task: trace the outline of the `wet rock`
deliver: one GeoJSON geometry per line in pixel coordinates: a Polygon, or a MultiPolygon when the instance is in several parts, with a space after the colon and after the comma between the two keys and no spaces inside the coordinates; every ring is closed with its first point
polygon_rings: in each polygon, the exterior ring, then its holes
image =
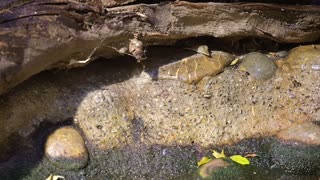
{"type": "Polygon", "coordinates": [[[265,80],[271,78],[275,73],[278,67],[277,66],[275,62],[263,54],[255,52],[251,53],[250,53],[245,56],[243,61],[239,67],[240,70],[248,72],[248,73],[256,79],[259,80],[265,80]]]}
{"type": "Polygon", "coordinates": [[[101,170],[108,173],[108,179],[172,179],[182,172],[188,172],[196,168],[196,158],[195,149],[192,147],[185,147],[179,146],[163,147],[159,145],[146,146],[137,144],[133,146],[129,146],[125,148],[108,150],[100,151],[93,157],[95,161],[91,161],[90,164],[86,170],[89,174],[94,174],[95,170],[98,173],[95,179],[104,179],[102,174],[98,171],[101,170]]]}
{"type": "Polygon", "coordinates": [[[214,159],[208,163],[201,166],[199,170],[199,175],[204,178],[206,178],[210,176],[216,171],[222,168],[225,168],[229,166],[230,164],[222,159],[214,159]]]}
{"type": "Polygon", "coordinates": [[[286,67],[291,70],[295,69],[303,71],[318,71],[314,73],[319,73],[320,63],[320,45],[312,45],[308,46],[302,46],[295,48],[291,50],[289,55],[286,59],[284,64],[288,66],[286,67]]]}
{"type": "MultiPolygon", "coordinates": [[[[206,76],[196,84],[192,85],[173,80],[151,80],[138,75],[130,76],[136,67],[131,68],[130,64],[121,60],[111,62],[119,62],[118,67],[108,61],[97,61],[82,69],[72,70],[54,74],[40,74],[38,78],[20,85],[21,90],[17,89],[2,97],[0,105],[0,129],[2,133],[0,139],[5,139],[13,133],[19,134],[25,137],[43,121],[49,121],[62,120],[72,116],[75,122],[82,130],[91,146],[97,146],[94,152],[104,151],[110,148],[121,149],[130,145],[142,144],[151,145],[157,144],[166,146],[177,145],[185,147],[191,144],[203,147],[228,143],[233,143],[243,139],[259,135],[265,136],[274,135],[280,130],[289,128],[297,122],[320,120],[319,101],[320,93],[318,84],[319,78],[319,71],[314,71],[308,63],[317,61],[317,55],[309,61],[303,61],[311,51],[307,51],[296,59],[283,59],[276,74],[266,83],[248,81],[247,76],[231,68],[225,68],[223,72],[213,77],[206,76]],[[209,94],[211,98],[203,97],[203,94],[209,94]],[[293,94],[294,98],[289,97],[288,94],[293,94]]],[[[138,172],[148,166],[138,167],[134,164],[123,169],[119,166],[112,167],[124,174],[130,171],[138,172]]],[[[164,55],[161,59],[172,59],[172,55],[158,51],[164,55]]],[[[150,67],[147,63],[156,63],[159,58],[146,61],[146,69],[150,67]]],[[[300,51],[298,47],[290,52],[300,51]]],[[[155,66],[154,70],[159,70],[159,66],[155,66]]],[[[281,156],[275,152],[274,157],[281,156]]],[[[162,173],[170,173],[168,169],[162,173]]],[[[99,173],[102,168],[95,170],[99,173]]],[[[91,161],[98,161],[98,158],[91,161]]],[[[153,58],[151,54],[147,56],[153,58]]]]}
{"type": "Polygon", "coordinates": [[[120,148],[128,144],[133,143],[133,133],[132,124],[134,115],[132,111],[132,107],[130,107],[126,99],[125,95],[122,94],[123,90],[129,93],[131,92],[125,88],[120,91],[118,87],[114,86],[110,86],[107,90],[97,90],[91,93],[89,93],[78,108],[79,112],[75,117],[76,121],[75,123],[81,128],[88,141],[95,145],[94,146],[105,149],[120,148]]]}
{"type": "Polygon", "coordinates": [[[299,124],[284,130],[280,131],[277,135],[279,140],[272,145],[271,150],[272,157],[276,163],[277,166],[282,168],[291,173],[298,174],[308,174],[315,175],[320,172],[320,128],[318,125],[311,123],[306,123],[302,124],[299,124]]]}
{"type": "Polygon", "coordinates": [[[72,114],[79,100],[80,94],[73,96],[64,96],[69,93],[69,87],[63,85],[59,87],[52,84],[58,81],[58,76],[55,81],[51,78],[47,79],[49,74],[42,74],[42,76],[34,77],[27,86],[23,86],[20,90],[19,88],[12,92],[8,92],[7,96],[2,95],[0,99],[0,151],[0,160],[3,160],[2,156],[6,154],[10,155],[12,151],[17,148],[15,137],[18,137],[19,140],[28,142],[28,138],[36,131],[41,122],[46,121],[54,124],[68,119],[72,114]],[[47,80],[41,82],[41,86],[37,83],[45,79],[47,80]]]}
{"type": "Polygon", "coordinates": [[[311,123],[305,123],[303,124],[299,124],[295,126],[289,128],[285,130],[280,131],[277,135],[277,137],[284,141],[291,142],[301,143],[311,145],[319,145],[320,147],[320,128],[318,125],[311,123]]]}
{"type": "Polygon", "coordinates": [[[320,169],[320,145],[307,145],[300,143],[296,142],[284,141],[277,141],[272,144],[270,152],[273,160],[275,164],[273,168],[280,168],[285,170],[286,172],[296,174],[319,175],[320,169]]]}
{"type": "Polygon", "coordinates": [[[209,57],[205,55],[201,54],[196,54],[185,58],[179,61],[165,65],[159,68],[158,79],[177,79],[188,83],[192,83],[200,81],[203,77],[208,76],[213,76],[223,71],[223,69],[231,63],[234,58],[234,56],[230,54],[220,51],[212,51],[209,57]]]}
{"type": "MultiPolygon", "coordinates": [[[[206,76],[195,85],[191,85],[177,81],[161,80],[147,80],[143,77],[139,76],[132,77],[137,67],[122,60],[116,61],[120,64],[116,66],[109,61],[98,61],[83,69],[73,70],[61,73],[51,74],[41,74],[32,80],[21,85],[21,89],[14,90],[0,99],[0,141],[7,147],[9,137],[13,134],[17,134],[27,138],[42,121],[54,122],[70,117],[74,117],[75,122],[83,131],[89,143],[102,148],[120,148],[140,141],[149,144],[157,143],[167,145],[179,143],[185,145],[191,142],[204,146],[220,143],[228,143],[251,137],[256,134],[273,135],[281,129],[287,129],[296,121],[308,121],[320,118],[318,100],[320,96],[318,83],[319,79],[319,72],[306,68],[301,73],[301,67],[311,67],[308,62],[316,62],[319,50],[308,46],[308,51],[300,51],[306,47],[302,46],[293,50],[289,54],[299,51],[302,55],[291,55],[280,64],[276,74],[268,83],[249,82],[244,74],[231,68],[225,68],[223,72],[214,77],[206,76]],[[303,57],[310,57],[310,61],[304,61],[303,57]],[[309,52],[316,55],[309,56],[309,52]],[[209,95],[203,98],[203,94],[209,95]]],[[[150,63],[155,63],[163,59],[171,59],[175,49],[168,54],[162,53],[168,49],[157,51],[163,57],[146,62],[146,68],[151,67],[150,63]]],[[[172,72],[168,65],[167,71],[161,70],[162,66],[152,67],[154,69],[159,70],[159,76],[172,72]]],[[[178,64],[188,77],[182,62],[178,61],[172,68],[175,72],[179,69],[178,64]]],[[[195,57],[206,57],[201,54],[196,54],[195,57]]],[[[152,53],[147,56],[153,58],[152,53]]]]}
{"type": "Polygon", "coordinates": [[[45,154],[48,159],[55,165],[63,169],[69,170],[73,170],[78,169],[83,167],[87,164],[88,158],[88,153],[86,148],[85,143],[79,132],[73,128],[69,126],[60,128],[55,131],[49,136],[45,145],[45,154]]]}

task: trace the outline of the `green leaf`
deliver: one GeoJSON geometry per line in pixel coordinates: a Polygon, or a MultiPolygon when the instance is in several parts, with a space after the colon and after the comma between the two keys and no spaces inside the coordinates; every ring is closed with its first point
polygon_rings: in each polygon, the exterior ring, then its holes
{"type": "Polygon", "coordinates": [[[226,158],[225,153],[224,155],[224,150],[220,151],[222,152],[220,153],[216,151],[214,149],[212,155],[216,158],[226,158]]]}
{"type": "Polygon", "coordinates": [[[212,159],[207,157],[203,157],[197,164],[198,164],[198,167],[202,165],[206,164],[212,160],[212,159]]]}
{"type": "Polygon", "coordinates": [[[234,155],[230,157],[231,160],[239,164],[244,165],[249,165],[250,163],[250,161],[246,158],[240,155],[234,155]]]}
{"type": "Polygon", "coordinates": [[[230,65],[232,66],[238,63],[239,62],[239,58],[237,58],[233,60],[230,65]]]}

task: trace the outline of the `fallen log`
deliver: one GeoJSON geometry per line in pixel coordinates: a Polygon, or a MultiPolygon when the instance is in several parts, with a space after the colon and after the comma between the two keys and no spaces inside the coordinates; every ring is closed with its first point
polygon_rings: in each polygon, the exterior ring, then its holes
{"type": "Polygon", "coordinates": [[[135,57],[139,61],[145,59],[145,47],[155,45],[165,45],[172,44],[178,40],[194,37],[207,36],[218,38],[226,38],[239,39],[250,36],[267,38],[278,42],[293,43],[316,42],[320,36],[320,6],[305,5],[301,6],[254,3],[215,3],[211,2],[195,3],[181,1],[173,2],[166,2],[155,4],[139,4],[120,6],[115,6],[135,1],[103,1],[93,0],[82,3],[71,0],[8,0],[0,3],[0,95],[30,77],[44,70],[56,68],[69,68],[86,65],[90,61],[100,57],[108,58],[125,54],[135,57]]]}

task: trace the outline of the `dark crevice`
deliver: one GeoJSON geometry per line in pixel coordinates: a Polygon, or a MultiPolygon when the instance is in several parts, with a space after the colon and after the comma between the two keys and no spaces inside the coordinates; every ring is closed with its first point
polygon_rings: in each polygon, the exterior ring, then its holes
{"type": "Polygon", "coordinates": [[[58,6],[63,5],[61,6],[67,5],[70,3],[68,2],[41,2],[36,5],[44,5],[51,6],[49,5],[54,6],[58,6]]]}
{"type": "Polygon", "coordinates": [[[255,37],[244,37],[216,38],[209,36],[201,36],[203,37],[198,37],[185,39],[177,41],[174,45],[180,48],[184,48],[189,47],[201,45],[207,45],[210,50],[222,51],[237,55],[238,55],[255,51],[266,52],[287,51],[293,48],[301,45],[316,44],[320,43],[320,38],[317,41],[305,43],[281,43],[267,38],[255,37]]]}

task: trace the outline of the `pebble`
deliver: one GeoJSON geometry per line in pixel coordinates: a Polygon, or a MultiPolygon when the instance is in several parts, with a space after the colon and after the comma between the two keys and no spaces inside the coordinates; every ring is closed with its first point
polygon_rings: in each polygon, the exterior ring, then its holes
{"type": "Polygon", "coordinates": [[[260,53],[254,52],[252,53],[250,53],[245,56],[243,61],[239,67],[240,70],[248,72],[251,76],[258,80],[265,80],[271,78],[275,73],[278,67],[274,61],[270,59],[265,55],[260,53]]]}
{"type": "Polygon", "coordinates": [[[85,142],[77,130],[70,126],[66,126],[56,130],[49,136],[45,145],[45,155],[50,162],[58,167],[62,169],[70,170],[74,170],[82,168],[87,164],[88,160],[88,153],[85,144],[85,142]]]}

